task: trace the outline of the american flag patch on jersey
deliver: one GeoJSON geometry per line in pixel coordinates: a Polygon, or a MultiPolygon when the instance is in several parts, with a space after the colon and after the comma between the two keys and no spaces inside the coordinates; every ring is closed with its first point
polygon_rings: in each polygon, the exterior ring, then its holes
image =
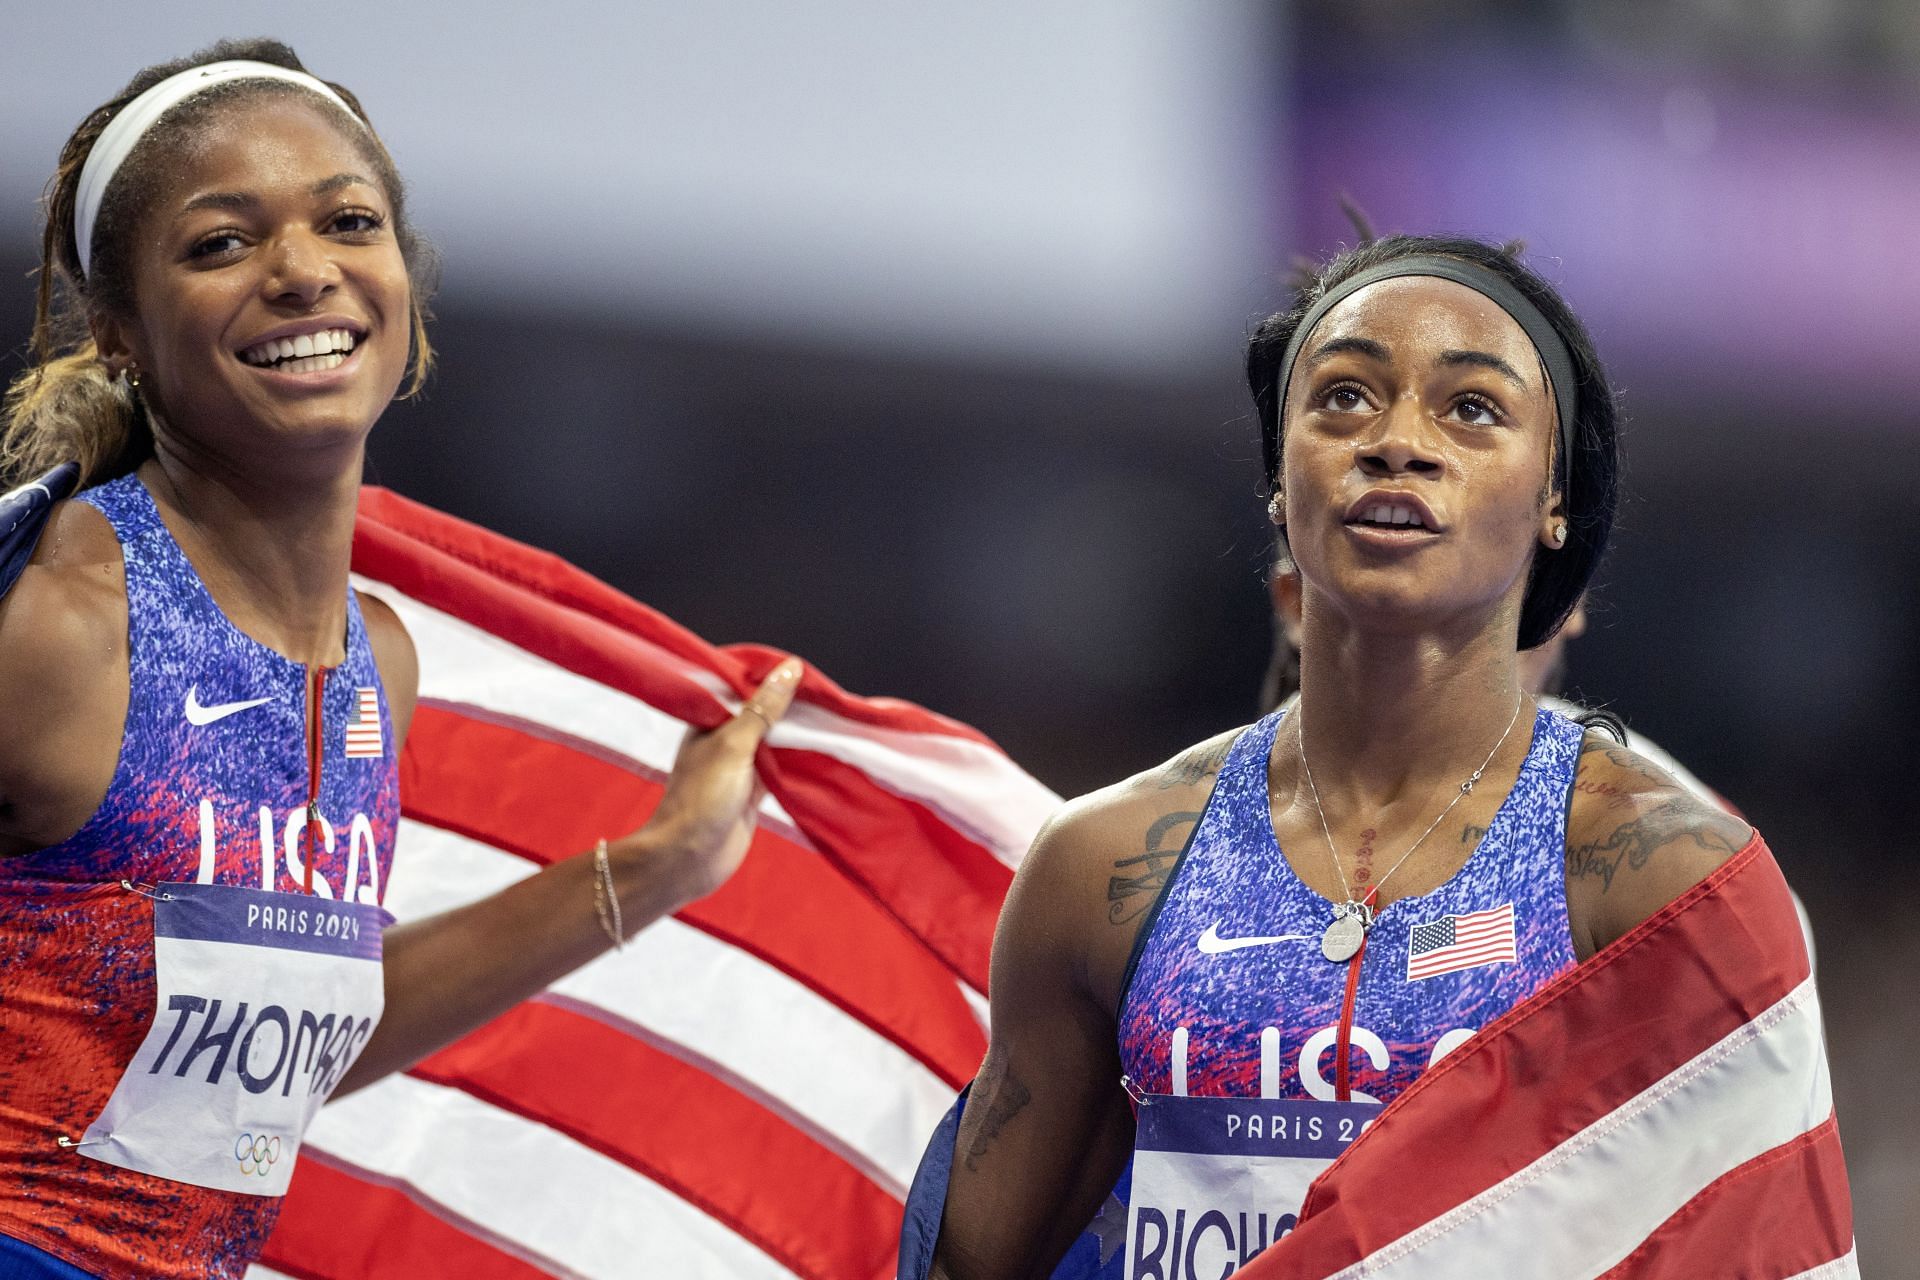
{"type": "Polygon", "coordinates": [[[356,692],[356,715],[347,725],[345,731],[345,754],[347,758],[379,758],[384,754],[377,691],[370,687],[359,687],[356,692]]]}
{"type": "Polygon", "coordinates": [[[1517,959],[1514,910],[1512,902],[1477,913],[1446,916],[1434,921],[1414,924],[1410,936],[1407,978],[1415,980],[1501,962],[1512,962],[1517,959]]]}

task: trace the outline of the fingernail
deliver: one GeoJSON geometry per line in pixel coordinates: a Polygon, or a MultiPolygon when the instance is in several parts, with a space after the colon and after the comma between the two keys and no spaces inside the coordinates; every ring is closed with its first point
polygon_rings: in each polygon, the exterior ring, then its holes
{"type": "Polygon", "coordinates": [[[773,674],[773,678],[788,682],[797,681],[803,675],[804,665],[798,658],[787,658],[773,674]]]}

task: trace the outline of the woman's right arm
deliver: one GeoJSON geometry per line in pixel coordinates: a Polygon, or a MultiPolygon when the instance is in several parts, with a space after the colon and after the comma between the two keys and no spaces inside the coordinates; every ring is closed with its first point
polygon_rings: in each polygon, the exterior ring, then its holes
{"type": "Polygon", "coordinates": [[[1099,867],[1102,820],[1071,808],[1044,829],[1022,865],[997,926],[992,958],[990,1047],[969,1096],[957,1137],[933,1275],[948,1280],[1009,1280],[1016,1277],[1044,1277],[1093,1219],[1124,1166],[1133,1138],[1133,1119],[1122,1087],[1112,1007],[1096,997],[1091,969],[1109,967],[1098,929],[1111,929],[1104,910],[1105,880],[1092,878],[1099,867]]]}

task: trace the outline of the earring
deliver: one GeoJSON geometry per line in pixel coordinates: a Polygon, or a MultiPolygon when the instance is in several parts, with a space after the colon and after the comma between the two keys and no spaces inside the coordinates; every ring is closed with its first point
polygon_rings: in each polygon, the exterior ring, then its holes
{"type": "Polygon", "coordinates": [[[131,390],[137,392],[141,385],[138,366],[130,363],[124,374],[127,384],[131,390]]]}
{"type": "Polygon", "coordinates": [[[1559,548],[1564,546],[1568,532],[1567,527],[1563,522],[1554,526],[1551,536],[1555,547],[1559,548]]]}
{"type": "Polygon", "coordinates": [[[1270,521],[1276,525],[1284,523],[1283,495],[1276,493],[1270,497],[1267,507],[1270,521]]]}

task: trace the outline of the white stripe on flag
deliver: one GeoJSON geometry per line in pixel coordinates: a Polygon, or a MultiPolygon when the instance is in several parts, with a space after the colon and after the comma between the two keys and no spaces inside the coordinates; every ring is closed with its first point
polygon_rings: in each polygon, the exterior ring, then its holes
{"type": "Polygon", "coordinates": [[[640,1273],[698,1280],[732,1280],[736,1277],[792,1278],[791,1272],[715,1219],[635,1171],[551,1129],[486,1104],[462,1092],[397,1075],[323,1108],[309,1132],[308,1144],[328,1153],[333,1162],[406,1183],[428,1200],[484,1228],[504,1243],[548,1259],[571,1274],[598,1280],[620,1280],[640,1273]]]}
{"type": "MultiPolygon", "coordinates": [[[[670,918],[642,930],[621,951],[609,953],[554,984],[549,992],[644,1030],[647,1040],[689,1061],[713,1063],[722,1078],[748,1091],[847,1159],[892,1195],[903,1199],[926,1140],[951,1103],[953,1090],[916,1059],[797,980],[732,945],[670,918]]],[[[526,860],[448,831],[403,819],[399,840],[405,871],[395,877],[386,907],[403,921],[442,911],[488,895],[540,869],[526,860]]]]}
{"type": "Polygon", "coordinates": [[[959,830],[986,846],[1001,862],[1016,869],[1038,829],[1060,806],[1060,798],[997,752],[969,739],[885,729],[850,721],[816,705],[796,704],[769,737],[778,746],[823,752],[859,769],[884,788],[927,804],[959,830]],[[946,786],[962,776],[967,781],[965,790],[946,786]]]}
{"type": "Polygon", "coordinates": [[[1515,1240],[1529,1240],[1528,1275],[1539,1280],[1582,1280],[1603,1273],[1623,1259],[1622,1242],[1644,1240],[1703,1188],[1732,1169],[1822,1124],[1833,1112],[1816,995],[1810,978],[1768,1010],[1512,1176],[1346,1269],[1331,1280],[1483,1280],[1487,1258],[1499,1257],[1515,1240]]]}
{"type": "Polygon", "coordinates": [[[1857,1262],[1857,1249],[1851,1249],[1844,1257],[1788,1278],[1786,1280],[1859,1280],[1860,1275],[1857,1262]]]}
{"type": "MultiPolygon", "coordinates": [[[[541,723],[635,759],[663,774],[669,770],[686,725],[636,698],[555,665],[473,625],[415,601],[388,584],[356,577],[356,585],[381,597],[397,610],[422,651],[435,655],[422,669],[420,696],[459,702],[541,723]]],[[[855,723],[816,706],[798,705],[774,732],[776,745],[821,752],[862,771],[881,787],[925,804],[986,845],[995,857],[1015,867],[1039,826],[1059,806],[1059,798],[994,749],[966,738],[881,729],[855,723]]],[[[790,826],[792,820],[769,801],[769,809],[790,826]]]]}

